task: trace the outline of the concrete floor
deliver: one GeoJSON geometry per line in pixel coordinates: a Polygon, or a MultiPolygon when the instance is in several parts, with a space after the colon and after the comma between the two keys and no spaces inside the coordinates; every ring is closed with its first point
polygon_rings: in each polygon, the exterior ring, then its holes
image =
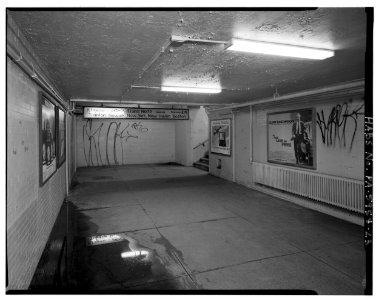
{"type": "Polygon", "coordinates": [[[72,272],[70,279],[72,286],[82,290],[120,290],[139,289],[143,290],[184,289],[270,289],[312,290],[319,294],[364,294],[362,283],[365,272],[365,254],[363,244],[363,228],[209,175],[203,171],[190,167],[163,165],[133,165],[123,167],[101,168],[82,168],[77,171],[77,183],[69,199],[72,206],[72,217],[74,238],[72,272]],[[88,237],[116,233],[127,238],[105,244],[92,246],[88,245],[88,237]],[[129,258],[121,258],[121,253],[135,251],[145,250],[147,254],[129,258]]]}

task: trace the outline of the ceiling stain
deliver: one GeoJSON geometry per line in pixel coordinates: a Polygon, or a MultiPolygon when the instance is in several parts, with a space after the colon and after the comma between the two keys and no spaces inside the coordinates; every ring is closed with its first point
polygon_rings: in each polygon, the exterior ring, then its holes
{"type": "Polygon", "coordinates": [[[272,31],[276,31],[280,30],[280,28],[277,24],[265,23],[261,25],[256,27],[257,30],[262,31],[266,31],[270,32],[272,31]]]}

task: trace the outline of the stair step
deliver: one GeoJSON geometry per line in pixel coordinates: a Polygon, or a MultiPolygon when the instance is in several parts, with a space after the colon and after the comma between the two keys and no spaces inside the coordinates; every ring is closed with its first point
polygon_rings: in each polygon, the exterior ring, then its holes
{"type": "Polygon", "coordinates": [[[195,164],[200,165],[205,167],[209,167],[209,164],[201,162],[202,161],[198,161],[193,164],[195,164]]]}
{"type": "Polygon", "coordinates": [[[204,158],[200,158],[200,162],[207,164],[209,164],[209,158],[203,157],[204,158]]]}
{"type": "Polygon", "coordinates": [[[205,171],[209,171],[209,165],[207,164],[202,163],[198,161],[198,162],[193,163],[193,166],[197,168],[201,169],[205,171]]]}

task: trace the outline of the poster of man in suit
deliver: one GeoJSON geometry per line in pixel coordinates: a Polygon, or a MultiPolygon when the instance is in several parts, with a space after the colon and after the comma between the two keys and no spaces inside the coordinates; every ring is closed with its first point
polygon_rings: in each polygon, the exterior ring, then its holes
{"type": "Polygon", "coordinates": [[[313,109],[304,109],[268,114],[267,118],[268,130],[268,161],[272,162],[298,166],[301,167],[312,168],[314,167],[313,132],[314,125],[313,116],[313,109]]]}

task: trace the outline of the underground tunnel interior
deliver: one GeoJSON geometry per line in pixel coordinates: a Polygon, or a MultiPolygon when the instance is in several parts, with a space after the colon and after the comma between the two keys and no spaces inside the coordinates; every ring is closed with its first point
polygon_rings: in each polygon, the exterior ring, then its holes
{"type": "Polygon", "coordinates": [[[341,7],[295,8],[257,10],[189,9],[121,10],[111,9],[7,9],[7,103],[7,195],[6,210],[7,292],[63,293],[153,291],[274,291],[325,294],[371,294],[372,184],[364,184],[372,169],[372,129],[369,64],[372,45],[371,11],[362,7],[341,7]],[[250,45],[250,52],[234,50],[241,41],[250,45]],[[325,55],[320,58],[304,58],[304,52],[325,55]],[[302,52],[300,57],[290,56],[289,51],[302,52]]]}

